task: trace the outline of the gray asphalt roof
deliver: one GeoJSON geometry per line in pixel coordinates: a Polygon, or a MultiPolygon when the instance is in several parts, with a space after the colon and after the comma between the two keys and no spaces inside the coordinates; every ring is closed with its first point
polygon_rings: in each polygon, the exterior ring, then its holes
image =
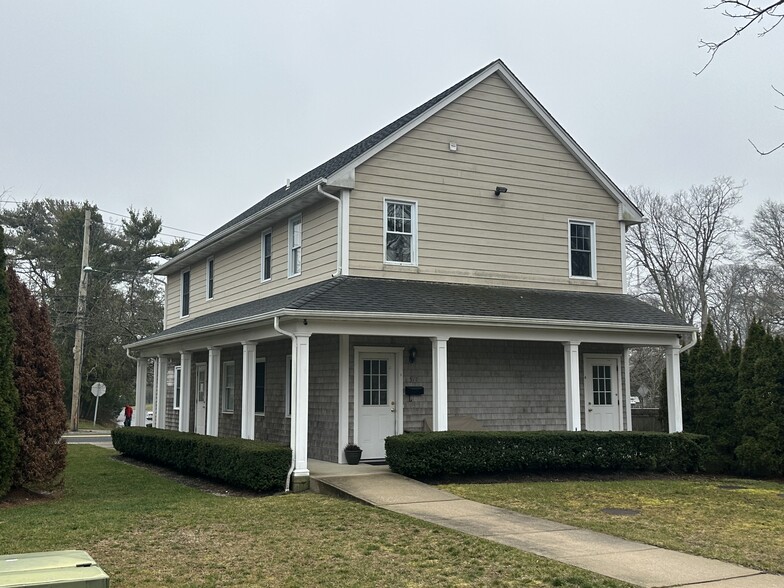
{"type": "Polygon", "coordinates": [[[679,319],[629,295],[472,285],[405,280],[341,276],[315,284],[257,300],[189,320],[145,339],[144,342],[153,342],[158,339],[199,329],[217,328],[223,323],[240,320],[278,311],[295,310],[324,312],[429,315],[452,317],[486,317],[516,319],[571,321],[672,327],[676,331],[689,325],[679,319]]]}
{"type": "Polygon", "coordinates": [[[493,62],[475,72],[426,102],[322,164],[293,180],[288,188],[284,186],[275,191],[253,206],[209,234],[201,241],[209,239],[244,220],[265,209],[292,193],[318,179],[329,176],[380,143],[399,129],[466,84],[495,63],[493,62]]]}

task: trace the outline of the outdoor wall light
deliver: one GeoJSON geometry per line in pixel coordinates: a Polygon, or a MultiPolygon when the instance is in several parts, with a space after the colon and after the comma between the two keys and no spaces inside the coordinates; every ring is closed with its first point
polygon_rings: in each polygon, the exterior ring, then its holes
{"type": "Polygon", "coordinates": [[[498,185],[495,189],[495,196],[500,196],[500,194],[505,193],[508,191],[507,187],[499,186],[498,185]]]}
{"type": "Polygon", "coordinates": [[[409,349],[408,357],[409,363],[413,364],[416,360],[417,354],[417,350],[414,346],[409,349]]]}

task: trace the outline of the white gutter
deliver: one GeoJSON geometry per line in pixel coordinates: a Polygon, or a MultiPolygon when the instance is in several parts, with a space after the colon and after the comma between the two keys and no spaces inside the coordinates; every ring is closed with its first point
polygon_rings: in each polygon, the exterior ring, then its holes
{"type": "MultiPolygon", "coordinates": [[[[169,341],[180,337],[191,336],[227,328],[243,326],[279,316],[291,316],[345,319],[373,319],[385,321],[398,321],[403,320],[416,323],[430,323],[479,326],[496,326],[501,325],[572,329],[576,328],[589,329],[609,329],[635,331],[670,332],[675,331],[696,332],[696,326],[689,330],[685,326],[581,321],[500,317],[473,317],[462,315],[444,315],[397,313],[383,313],[340,311],[331,311],[277,310],[261,314],[185,331],[154,339],[150,344],[169,341]]],[[[145,339],[134,343],[126,344],[125,349],[131,349],[148,345],[145,339]]],[[[688,349],[695,344],[690,342],[688,349]]]]}
{"type": "Polygon", "coordinates": [[[697,333],[696,330],[695,331],[691,331],[692,339],[688,344],[684,345],[680,348],[680,352],[682,353],[689,350],[690,349],[697,343],[698,339],[697,333]]]}
{"type": "Polygon", "coordinates": [[[336,251],[337,266],[336,271],[331,277],[336,277],[342,275],[342,255],[345,245],[342,238],[342,199],[326,192],[322,188],[322,184],[317,185],[317,192],[326,197],[334,200],[338,203],[337,212],[337,228],[336,251]]]}
{"type": "Polygon", "coordinates": [[[218,241],[242,228],[255,222],[264,216],[288,204],[295,199],[303,194],[313,190],[317,186],[325,182],[325,178],[319,178],[287,196],[279,201],[244,219],[235,224],[231,225],[219,233],[208,239],[204,239],[178,256],[166,262],[154,270],[153,273],[158,274],[172,265],[183,261],[210,245],[218,241]]]}
{"type": "Polygon", "coordinates": [[[291,412],[294,417],[291,421],[290,425],[290,443],[292,455],[291,464],[286,477],[285,488],[285,493],[290,492],[290,480],[295,467],[296,460],[295,447],[296,449],[295,438],[295,422],[298,417],[296,409],[296,352],[295,337],[292,333],[285,331],[280,327],[279,320],[279,315],[275,315],[273,325],[274,329],[281,334],[290,338],[292,342],[292,364],[291,385],[292,389],[291,408],[291,412]]]}

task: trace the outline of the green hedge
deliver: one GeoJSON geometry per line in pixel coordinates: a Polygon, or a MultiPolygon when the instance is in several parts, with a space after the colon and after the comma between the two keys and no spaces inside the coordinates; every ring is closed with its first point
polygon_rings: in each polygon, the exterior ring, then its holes
{"type": "Polygon", "coordinates": [[[707,437],[698,435],[639,432],[585,432],[547,431],[525,432],[449,432],[410,433],[386,438],[386,451],[387,461],[392,471],[414,478],[428,478],[440,476],[534,472],[579,471],[660,471],[689,472],[698,471],[702,466],[703,445],[707,437]]]}
{"type": "Polygon", "coordinates": [[[290,448],[270,443],[233,438],[222,438],[142,427],[122,427],[111,431],[114,449],[130,457],[171,468],[180,472],[202,476],[221,481],[233,486],[246,488],[257,491],[283,490],[292,455],[290,448]]]}

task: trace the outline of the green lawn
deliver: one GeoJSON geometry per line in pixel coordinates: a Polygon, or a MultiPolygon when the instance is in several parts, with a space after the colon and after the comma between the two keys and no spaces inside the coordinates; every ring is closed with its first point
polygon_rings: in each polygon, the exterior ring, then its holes
{"type": "Polygon", "coordinates": [[[485,484],[445,484],[440,488],[466,498],[540,517],[676,550],[714,558],[777,573],[784,573],[784,484],[744,479],[721,479],[693,476],[685,477],[590,481],[539,481],[485,484]],[[612,516],[601,511],[605,508],[635,509],[641,511],[638,516],[612,516]],[[744,489],[725,489],[720,486],[744,486],[744,489]]]}
{"type": "Polygon", "coordinates": [[[520,586],[619,587],[628,585],[509,548],[371,507],[309,493],[246,498],[217,496],[181,485],[146,470],[113,460],[114,452],[91,446],[70,446],[64,496],[41,503],[0,505],[0,554],[67,549],[86,549],[110,575],[112,586],[520,586]]]}

